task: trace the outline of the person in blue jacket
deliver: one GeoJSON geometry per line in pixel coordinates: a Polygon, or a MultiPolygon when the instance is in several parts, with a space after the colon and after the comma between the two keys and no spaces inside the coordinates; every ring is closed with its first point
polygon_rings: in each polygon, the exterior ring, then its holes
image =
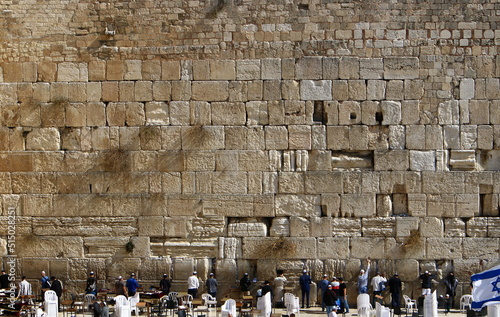
{"type": "Polygon", "coordinates": [[[128,292],[128,296],[131,297],[135,295],[139,286],[139,285],[136,279],[135,278],[135,273],[131,273],[131,274],[130,278],[126,281],[126,285],[128,292]]]}
{"type": "Polygon", "coordinates": [[[310,285],[312,281],[310,275],[307,274],[307,270],[303,270],[303,274],[299,279],[299,283],[301,288],[302,296],[302,308],[304,308],[304,304],[306,303],[307,308],[310,308],[310,285]]]}

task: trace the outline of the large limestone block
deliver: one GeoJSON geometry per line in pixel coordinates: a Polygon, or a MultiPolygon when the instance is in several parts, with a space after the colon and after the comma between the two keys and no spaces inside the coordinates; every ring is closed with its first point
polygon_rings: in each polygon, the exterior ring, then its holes
{"type": "Polygon", "coordinates": [[[456,237],[458,238],[465,237],[466,233],[465,229],[466,225],[464,221],[462,219],[458,218],[447,218],[449,219],[444,219],[444,223],[445,229],[444,236],[447,237],[456,237]]]}
{"type": "Polygon", "coordinates": [[[351,250],[349,258],[366,259],[368,256],[372,259],[381,259],[385,258],[385,243],[384,238],[374,238],[372,237],[368,238],[362,237],[353,237],[350,241],[350,248],[351,250]]]}
{"type": "Polygon", "coordinates": [[[333,238],[327,237],[323,238],[319,238],[317,243],[318,251],[318,259],[346,259],[350,257],[350,239],[346,237],[335,237],[333,238]]]}
{"type": "Polygon", "coordinates": [[[341,57],[339,63],[339,78],[342,79],[359,79],[360,77],[360,65],[359,58],[355,57],[341,57]]]}
{"type": "Polygon", "coordinates": [[[138,234],[141,236],[164,236],[164,225],[163,221],[164,217],[157,216],[153,216],[151,217],[139,217],[137,221],[138,227],[138,234]]]}
{"type": "Polygon", "coordinates": [[[339,114],[338,119],[339,117],[339,125],[356,125],[360,124],[362,119],[362,115],[361,106],[359,102],[355,101],[346,101],[339,104],[338,108],[339,114]]]}
{"type": "Polygon", "coordinates": [[[300,195],[277,195],[275,200],[276,216],[296,216],[301,217],[319,216],[321,212],[319,208],[320,206],[320,196],[300,195]]]}
{"type": "Polygon", "coordinates": [[[383,79],[384,67],[383,59],[381,58],[361,58],[360,60],[359,58],[360,70],[360,78],[363,79],[383,79]]]}
{"type": "Polygon", "coordinates": [[[454,195],[443,195],[427,195],[427,215],[434,217],[454,217],[456,213],[456,204],[454,195]]]}
{"type": "Polygon", "coordinates": [[[279,80],[267,80],[263,81],[263,100],[273,101],[274,100],[279,100],[283,99],[281,96],[281,81],[279,80]]]}
{"type": "Polygon", "coordinates": [[[230,194],[226,195],[214,195],[207,197],[203,197],[203,215],[207,216],[246,217],[252,216],[255,209],[253,197],[248,195],[237,195],[230,194]]]}
{"type": "Polygon", "coordinates": [[[222,194],[247,194],[247,180],[246,173],[240,172],[222,172],[214,174],[213,183],[213,189],[215,193],[222,194]]]}
{"type": "Polygon", "coordinates": [[[349,218],[332,218],[331,222],[332,230],[332,235],[335,237],[357,237],[361,236],[361,219],[349,218]]]}
{"type": "Polygon", "coordinates": [[[386,98],[390,100],[400,100],[404,99],[404,82],[401,80],[391,80],[387,82],[386,91],[386,98]]]}
{"type": "Polygon", "coordinates": [[[246,122],[246,113],[245,104],[240,102],[236,103],[214,102],[212,105],[212,123],[215,125],[244,125],[246,122]]]}
{"type": "Polygon", "coordinates": [[[288,128],[289,137],[288,135],[289,145],[288,149],[300,149],[311,150],[311,127],[304,125],[293,125],[288,128]]]}
{"type": "Polygon", "coordinates": [[[250,150],[248,151],[243,151],[239,152],[238,160],[238,164],[241,170],[246,171],[265,171],[269,170],[269,158],[266,152],[258,150],[254,151],[250,150]]]}
{"type": "Polygon", "coordinates": [[[262,71],[261,78],[265,80],[268,79],[281,79],[281,59],[275,58],[267,58],[261,60],[262,66],[262,71]]]}
{"type": "Polygon", "coordinates": [[[337,194],[343,193],[342,174],[338,172],[327,172],[319,171],[315,172],[311,171],[305,174],[305,192],[309,194],[339,193],[337,194]]]}
{"type": "Polygon", "coordinates": [[[282,81],[281,82],[281,93],[282,99],[287,100],[296,100],[300,99],[300,82],[295,80],[284,80],[282,81]]]}
{"type": "Polygon", "coordinates": [[[434,151],[410,151],[410,169],[414,171],[421,171],[425,170],[434,171],[436,168],[436,157],[434,151]]]}
{"type": "Polygon", "coordinates": [[[272,221],[271,227],[269,232],[271,237],[290,236],[290,222],[288,217],[274,217],[272,221]]]}
{"type": "Polygon", "coordinates": [[[309,218],[299,217],[290,217],[290,236],[293,237],[309,237],[310,235],[310,223],[308,219],[309,218]]]}
{"type": "Polygon", "coordinates": [[[274,238],[270,237],[266,238],[255,238],[249,237],[247,238],[243,238],[243,242],[242,246],[244,259],[273,259],[277,258],[290,259],[299,259],[310,258],[311,256],[316,257],[317,253],[316,238],[300,238],[282,237],[274,238]]]}
{"type": "Polygon", "coordinates": [[[215,80],[236,80],[236,65],[235,61],[229,60],[210,60],[210,79],[215,80]]]}
{"type": "Polygon", "coordinates": [[[303,173],[291,172],[280,172],[278,180],[278,189],[279,193],[284,194],[291,194],[295,193],[300,194],[304,193],[304,177],[303,173]]]}
{"type": "Polygon", "coordinates": [[[19,257],[39,257],[42,253],[45,257],[58,258],[56,257],[73,258],[84,257],[84,248],[83,239],[80,237],[46,237],[28,236],[24,235],[19,237],[16,242],[16,244],[23,247],[16,248],[16,255],[19,257]]]}
{"type": "Polygon", "coordinates": [[[344,150],[349,149],[349,127],[345,126],[327,126],[327,149],[336,150],[344,150]]]}
{"type": "Polygon", "coordinates": [[[153,100],[160,101],[170,101],[171,99],[171,92],[172,86],[170,82],[168,81],[155,81],[152,86],[153,92],[152,90],[153,96],[153,100]]]}
{"type": "Polygon", "coordinates": [[[57,81],[62,82],[88,81],[89,74],[88,73],[88,67],[86,63],[81,63],[63,62],[58,64],[57,75],[57,81]]]}
{"type": "Polygon", "coordinates": [[[420,105],[419,100],[403,100],[401,103],[401,108],[402,124],[406,125],[411,124],[419,124],[420,120],[420,105]]]}
{"type": "Polygon", "coordinates": [[[443,235],[444,228],[442,219],[438,218],[430,217],[424,217],[426,218],[421,218],[420,221],[419,225],[420,229],[419,231],[421,236],[424,237],[435,237],[439,238],[444,236],[443,235]]]}
{"type": "Polygon", "coordinates": [[[180,80],[181,76],[181,69],[180,62],[178,61],[162,61],[161,64],[161,79],[164,80],[180,80]]]}
{"type": "Polygon", "coordinates": [[[419,59],[416,57],[385,57],[384,60],[384,79],[415,79],[419,77],[419,59]]]}
{"type": "Polygon", "coordinates": [[[301,80],[300,85],[300,95],[302,100],[332,100],[332,80],[301,80]]]}
{"type": "Polygon", "coordinates": [[[191,127],[187,127],[183,128],[181,136],[182,140],[182,146],[184,150],[215,150],[224,148],[224,131],[223,127],[217,126],[202,126],[198,127],[195,126],[191,127]]]}
{"type": "Polygon", "coordinates": [[[261,222],[239,222],[237,223],[230,223],[228,226],[228,236],[233,237],[267,237],[267,227],[265,223],[261,222]]]}
{"type": "MultiPolygon", "coordinates": [[[[219,259],[241,259],[242,257],[241,250],[241,239],[239,238],[226,238],[220,237],[219,240],[219,259]]],[[[238,262],[239,265],[243,263],[239,262],[238,262]]]]}
{"type": "Polygon", "coordinates": [[[165,217],[163,221],[164,226],[163,231],[164,229],[164,235],[165,237],[176,238],[186,238],[188,234],[187,218],[183,217],[165,217]]]}
{"type": "Polygon", "coordinates": [[[0,83],[0,105],[11,105],[17,103],[18,96],[17,95],[17,84],[9,83],[0,83]]]}
{"type": "Polygon", "coordinates": [[[227,81],[194,81],[192,84],[192,99],[202,101],[225,101],[229,98],[229,93],[228,88],[229,86],[227,81]]]}
{"type": "Polygon", "coordinates": [[[409,166],[409,151],[403,150],[393,150],[391,151],[375,151],[374,160],[374,164],[375,170],[384,171],[404,171],[408,170],[409,166]]]}
{"type": "Polygon", "coordinates": [[[383,117],[382,124],[385,125],[397,125],[401,123],[401,117],[402,119],[401,110],[401,104],[400,102],[388,101],[382,101],[380,105],[382,112],[383,117]]]}
{"type": "Polygon", "coordinates": [[[268,125],[268,111],[267,102],[263,101],[251,101],[246,103],[247,121],[247,125],[268,125]]]}
{"type": "Polygon", "coordinates": [[[256,80],[261,79],[261,65],[260,60],[240,60],[236,61],[236,79],[239,80],[256,80]]]}
{"type": "Polygon", "coordinates": [[[378,236],[385,237],[394,236],[395,234],[396,219],[393,217],[375,217],[373,218],[365,218],[362,222],[363,226],[362,231],[364,237],[373,236],[378,236]]]}
{"type": "Polygon", "coordinates": [[[376,196],[367,194],[345,194],[341,196],[341,205],[340,209],[342,215],[345,215],[357,217],[373,217],[376,213],[376,196]]]}
{"type": "Polygon", "coordinates": [[[480,199],[479,195],[475,194],[456,194],[456,217],[469,217],[478,216],[480,211],[480,199]]]}
{"type": "Polygon", "coordinates": [[[36,128],[29,132],[26,138],[26,149],[34,151],[54,151],[59,150],[60,146],[60,136],[58,128],[36,128]]]}
{"type": "MultiPolygon", "coordinates": [[[[354,125],[349,127],[349,149],[352,150],[356,150],[361,151],[365,150],[369,148],[369,130],[368,126],[362,125],[354,125]]],[[[387,148],[385,145],[383,148],[387,148]]]]}
{"type": "Polygon", "coordinates": [[[323,57],[323,79],[338,79],[339,77],[339,58],[337,57],[323,57]]]}
{"type": "Polygon", "coordinates": [[[463,238],[427,238],[425,250],[426,250],[426,259],[455,259],[462,259],[463,253],[463,238]]]}
{"type": "Polygon", "coordinates": [[[169,108],[167,103],[163,102],[147,102],[145,105],[145,110],[146,124],[151,125],[169,125],[169,108]]]}
{"type": "Polygon", "coordinates": [[[127,80],[142,80],[142,62],[139,60],[126,60],[124,63],[124,79],[127,80]]]}
{"type": "Polygon", "coordinates": [[[314,56],[307,56],[298,60],[296,64],[296,79],[304,79],[313,80],[322,79],[323,63],[323,58],[314,56]]]}
{"type": "Polygon", "coordinates": [[[460,81],[460,99],[465,100],[469,99],[473,99],[475,94],[474,95],[475,89],[475,83],[474,79],[470,78],[465,78],[460,81]]]}
{"type": "Polygon", "coordinates": [[[365,80],[349,80],[348,83],[348,87],[349,99],[352,100],[356,100],[360,101],[368,99],[367,98],[367,86],[365,80]]]}
{"type": "Polygon", "coordinates": [[[418,231],[419,225],[419,218],[415,217],[397,217],[396,220],[396,236],[399,237],[406,237],[410,236],[416,232],[417,229],[418,231]]]}
{"type": "Polygon", "coordinates": [[[271,150],[281,150],[288,149],[288,131],[286,126],[265,126],[265,135],[266,149],[271,150]]]}
{"type": "Polygon", "coordinates": [[[366,99],[369,100],[381,100],[385,99],[386,93],[386,91],[387,81],[381,80],[369,80],[367,81],[366,92],[366,99]]]}

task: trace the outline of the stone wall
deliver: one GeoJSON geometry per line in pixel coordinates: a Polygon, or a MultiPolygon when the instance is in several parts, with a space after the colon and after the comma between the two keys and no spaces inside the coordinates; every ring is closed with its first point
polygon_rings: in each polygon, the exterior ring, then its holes
{"type": "Polygon", "coordinates": [[[12,1],[2,0],[0,39],[0,173],[1,221],[8,222],[9,210],[16,210],[16,248],[8,248],[8,227],[0,228],[0,247],[5,266],[9,254],[18,257],[18,272],[36,280],[41,270],[60,276],[69,291],[82,291],[88,271],[95,270],[104,288],[117,276],[135,271],[145,287],[154,284],[164,272],[172,275],[175,289],[184,290],[186,278],[196,269],[203,280],[214,270],[223,288],[220,294],[232,287],[245,271],[261,280],[271,279],[278,268],[293,282],[306,267],[317,281],[322,274],[342,276],[350,282],[350,292],[365,258],[373,259],[372,271],[398,272],[406,284],[405,292],[414,298],[419,295],[418,272],[429,269],[440,279],[453,269],[462,283],[458,294],[468,293],[468,276],[498,262],[500,246],[499,194],[500,146],[500,32],[497,27],[499,4],[494,2],[458,2],[442,4],[402,2],[392,3],[325,1],[190,1],[12,1]]]}

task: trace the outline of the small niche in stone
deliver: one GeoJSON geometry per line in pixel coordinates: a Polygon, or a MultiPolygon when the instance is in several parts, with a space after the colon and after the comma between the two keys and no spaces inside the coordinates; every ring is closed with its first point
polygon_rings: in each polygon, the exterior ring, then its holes
{"type": "Polygon", "coordinates": [[[298,9],[301,10],[309,10],[309,5],[307,4],[298,4],[298,9]]]}

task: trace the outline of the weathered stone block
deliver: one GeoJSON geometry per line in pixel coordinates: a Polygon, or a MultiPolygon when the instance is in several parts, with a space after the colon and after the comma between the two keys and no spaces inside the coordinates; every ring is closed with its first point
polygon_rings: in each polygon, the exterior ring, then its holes
{"type": "Polygon", "coordinates": [[[227,100],[229,96],[228,93],[228,81],[196,81],[192,83],[192,96],[193,100],[208,101],[223,101],[227,100]]]}
{"type": "Polygon", "coordinates": [[[233,103],[217,102],[213,102],[212,105],[212,123],[215,125],[244,125],[246,122],[246,111],[244,103],[233,103]]]}
{"type": "Polygon", "coordinates": [[[328,80],[319,80],[315,81],[311,80],[301,80],[300,85],[300,95],[302,100],[332,100],[332,81],[328,80]]]}
{"type": "Polygon", "coordinates": [[[419,77],[419,59],[415,57],[385,57],[384,60],[384,79],[415,79],[419,77]]]}
{"type": "Polygon", "coordinates": [[[429,259],[443,258],[450,259],[461,259],[463,250],[463,242],[461,238],[428,238],[426,244],[426,258],[429,259]]]}
{"type": "Polygon", "coordinates": [[[26,149],[34,151],[55,151],[60,149],[60,136],[58,128],[36,128],[29,133],[26,138],[26,149]]]}
{"type": "Polygon", "coordinates": [[[137,221],[138,228],[138,232],[139,236],[164,236],[164,217],[158,216],[151,216],[149,217],[139,217],[137,221]]]}
{"type": "Polygon", "coordinates": [[[369,237],[371,238],[357,237],[353,237],[350,242],[351,253],[349,258],[366,259],[368,253],[371,259],[381,259],[385,258],[385,247],[384,238],[377,238],[369,237]]]}
{"type": "Polygon", "coordinates": [[[302,58],[297,61],[295,75],[296,79],[302,79],[313,80],[322,79],[323,63],[323,57],[308,56],[302,58]]]}
{"type": "Polygon", "coordinates": [[[261,67],[260,60],[240,60],[236,61],[236,79],[239,80],[256,80],[261,79],[261,67]]]}
{"type": "Polygon", "coordinates": [[[267,58],[261,60],[262,66],[262,71],[261,78],[265,80],[268,79],[281,79],[281,60],[276,58],[267,58]]]}
{"type": "Polygon", "coordinates": [[[475,83],[474,79],[470,78],[465,78],[460,81],[460,99],[466,100],[467,99],[474,99],[475,83]]]}
{"type": "Polygon", "coordinates": [[[231,60],[210,60],[210,79],[215,80],[236,80],[236,66],[235,61],[231,60]]]}
{"type": "Polygon", "coordinates": [[[339,78],[342,79],[356,79],[360,78],[360,65],[359,58],[355,57],[341,57],[339,63],[339,78]]]}
{"type": "Polygon", "coordinates": [[[436,162],[435,152],[431,151],[410,151],[410,169],[416,171],[420,171],[427,170],[434,171],[436,167],[435,161],[436,162]]]}
{"type": "Polygon", "coordinates": [[[315,196],[301,195],[276,195],[275,208],[276,216],[295,216],[301,217],[320,216],[319,203],[319,197],[315,196]]]}
{"type": "Polygon", "coordinates": [[[376,196],[367,194],[345,194],[341,196],[341,203],[340,210],[342,215],[347,215],[357,217],[373,217],[376,213],[376,196]]]}
{"type": "Polygon", "coordinates": [[[381,58],[361,58],[360,60],[359,58],[360,68],[360,78],[363,79],[383,79],[384,67],[383,59],[381,58]]]}
{"type": "Polygon", "coordinates": [[[374,164],[375,170],[401,171],[406,171],[409,167],[409,151],[403,150],[394,150],[390,151],[375,151],[374,156],[374,164]]]}

